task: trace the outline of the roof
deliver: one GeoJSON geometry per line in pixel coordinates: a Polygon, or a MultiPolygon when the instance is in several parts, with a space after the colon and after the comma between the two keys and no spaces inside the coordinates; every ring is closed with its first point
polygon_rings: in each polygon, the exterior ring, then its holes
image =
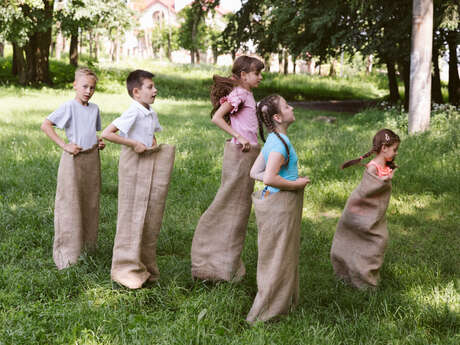
{"type": "Polygon", "coordinates": [[[130,3],[130,7],[134,10],[141,12],[145,10],[155,4],[158,3],[162,4],[163,6],[168,7],[174,12],[175,12],[175,0],[132,0],[130,3]]]}

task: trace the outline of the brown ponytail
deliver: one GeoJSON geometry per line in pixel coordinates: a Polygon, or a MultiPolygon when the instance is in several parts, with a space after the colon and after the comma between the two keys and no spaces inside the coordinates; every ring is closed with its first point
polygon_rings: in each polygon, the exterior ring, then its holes
{"type": "MultiPolygon", "coordinates": [[[[232,76],[228,77],[224,77],[217,75],[213,75],[213,85],[211,86],[210,97],[213,108],[211,112],[211,118],[220,106],[220,100],[224,97],[228,96],[235,86],[239,85],[239,81],[241,77],[241,72],[245,72],[248,73],[252,71],[260,72],[265,66],[260,60],[256,58],[243,55],[237,58],[234,62],[232,69],[232,76]]],[[[229,124],[229,116],[228,114],[224,118],[229,124]]]]}
{"type": "MultiPolygon", "coordinates": [[[[365,154],[360,157],[359,158],[344,162],[341,166],[341,169],[343,169],[359,163],[364,159],[367,158],[373,154],[379,154],[383,146],[390,146],[396,143],[401,142],[399,136],[392,131],[388,129],[382,129],[376,133],[373,139],[373,145],[371,150],[365,154]]],[[[393,160],[392,162],[386,162],[386,165],[392,169],[398,168],[397,167],[393,160]]]]}

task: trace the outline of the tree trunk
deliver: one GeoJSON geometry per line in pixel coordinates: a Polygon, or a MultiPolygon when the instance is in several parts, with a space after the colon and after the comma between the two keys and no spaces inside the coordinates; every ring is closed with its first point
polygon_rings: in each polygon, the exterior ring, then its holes
{"type": "Polygon", "coordinates": [[[390,103],[395,104],[400,98],[397,79],[396,75],[395,62],[391,59],[386,59],[385,61],[387,68],[388,79],[389,85],[389,89],[390,93],[389,98],[390,103]]]}
{"type": "Polygon", "coordinates": [[[409,133],[425,132],[429,127],[431,107],[431,69],[432,53],[433,31],[433,0],[413,0],[412,28],[411,52],[410,79],[409,116],[408,127],[409,133]]]}
{"type": "Polygon", "coordinates": [[[94,57],[95,61],[98,61],[99,44],[99,34],[97,33],[95,34],[94,51],[94,57]]]}
{"type": "Polygon", "coordinates": [[[279,51],[278,54],[278,63],[279,67],[278,68],[280,74],[282,70],[283,61],[282,60],[283,58],[282,51],[279,51]]]}
{"type": "Polygon", "coordinates": [[[77,68],[78,64],[78,32],[76,33],[71,35],[70,45],[69,52],[69,63],[77,68]]]}
{"type": "Polygon", "coordinates": [[[91,60],[93,57],[93,32],[90,28],[89,33],[89,56],[91,60]]]}
{"type": "Polygon", "coordinates": [[[233,62],[236,58],[236,51],[234,48],[231,52],[233,62]]]}
{"type": "Polygon", "coordinates": [[[0,42],[0,57],[3,58],[4,56],[4,43],[2,42],[0,42]]]}
{"type": "Polygon", "coordinates": [[[386,59],[385,64],[387,65],[388,77],[388,86],[390,90],[390,103],[395,104],[398,100],[399,102],[400,95],[399,97],[398,80],[396,77],[396,72],[395,63],[394,61],[390,59],[386,59]]]}
{"type": "Polygon", "coordinates": [[[448,99],[450,104],[459,105],[460,103],[460,81],[458,71],[458,59],[456,49],[457,49],[459,33],[455,31],[449,31],[447,38],[448,45],[449,49],[449,80],[448,85],[449,97],[448,99]]]}
{"type": "Polygon", "coordinates": [[[263,58],[265,66],[265,70],[269,72],[270,72],[271,60],[271,54],[269,53],[265,53],[263,56],[263,58]]]}
{"type": "Polygon", "coordinates": [[[439,48],[436,44],[434,47],[433,45],[433,52],[432,59],[433,65],[432,86],[431,90],[432,94],[432,98],[433,102],[439,104],[443,103],[443,98],[442,93],[440,76],[439,61],[439,48]]]}
{"type": "Polygon", "coordinates": [[[284,67],[284,75],[287,75],[288,74],[288,70],[289,56],[286,48],[283,53],[284,67]]]}
{"type": "MultiPolygon", "coordinates": [[[[39,31],[31,36],[29,42],[26,46],[25,53],[26,51],[26,57],[27,83],[38,84],[42,83],[51,84],[51,79],[49,75],[49,57],[52,34],[50,25],[47,31],[39,31]]],[[[52,6],[51,8],[51,16],[52,14],[52,6]]],[[[45,11],[47,10],[45,6],[45,11]]]]}
{"type": "Polygon", "coordinates": [[[336,75],[335,66],[336,60],[334,59],[333,58],[330,65],[329,76],[334,76],[336,75]]]}
{"type": "Polygon", "coordinates": [[[63,47],[63,38],[61,30],[60,32],[59,30],[56,36],[56,46],[55,51],[56,55],[56,59],[59,60],[61,59],[61,55],[63,47]]]}
{"type": "Polygon", "coordinates": [[[297,57],[295,56],[292,57],[293,65],[293,73],[295,76],[296,72],[296,63],[297,57]]]}
{"type": "Polygon", "coordinates": [[[200,64],[201,60],[200,59],[200,52],[197,48],[197,50],[195,50],[196,54],[196,60],[197,64],[200,64]]]}
{"type": "Polygon", "coordinates": [[[195,52],[193,48],[191,48],[190,51],[191,60],[191,64],[195,64],[195,52]]]}
{"type": "Polygon", "coordinates": [[[403,60],[398,61],[398,66],[399,72],[403,80],[404,86],[404,109],[407,113],[409,110],[410,86],[410,62],[403,60]]]}
{"type": "Polygon", "coordinates": [[[26,74],[26,62],[24,56],[24,50],[23,48],[18,46],[16,43],[12,42],[13,50],[13,54],[12,71],[13,75],[17,75],[19,84],[24,85],[27,83],[26,74]]]}
{"type": "Polygon", "coordinates": [[[368,74],[368,75],[372,72],[373,62],[373,56],[372,54],[367,57],[366,70],[366,74],[368,74]]]}

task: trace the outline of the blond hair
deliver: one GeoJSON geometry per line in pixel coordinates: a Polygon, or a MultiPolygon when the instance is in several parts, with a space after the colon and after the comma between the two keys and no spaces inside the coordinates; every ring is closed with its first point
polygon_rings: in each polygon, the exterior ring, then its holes
{"type": "Polygon", "coordinates": [[[86,76],[90,76],[94,77],[97,82],[98,80],[96,73],[90,69],[86,67],[79,67],[75,72],[75,80],[76,80],[81,77],[86,76]]]}

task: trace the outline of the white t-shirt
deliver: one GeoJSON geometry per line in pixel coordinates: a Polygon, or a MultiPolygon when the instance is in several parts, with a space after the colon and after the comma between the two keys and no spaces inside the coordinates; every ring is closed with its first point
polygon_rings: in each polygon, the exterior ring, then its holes
{"type": "Polygon", "coordinates": [[[89,103],[86,107],[74,99],[63,104],[56,110],[47,117],[57,128],[64,129],[69,143],[73,143],[81,147],[85,150],[90,148],[94,145],[98,143],[96,132],[101,130],[101,121],[99,108],[95,103],[89,103]]]}
{"type": "Polygon", "coordinates": [[[126,138],[132,139],[141,142],[148,147],[152,146],[154,137],[154,133],[163,130],[159,122],[157,114],[152,108],[148,109],[138,102],[134,100],[130,107],[119,117],[112,122],[113,125],[120,130],[120,135],[126,138]]]}

